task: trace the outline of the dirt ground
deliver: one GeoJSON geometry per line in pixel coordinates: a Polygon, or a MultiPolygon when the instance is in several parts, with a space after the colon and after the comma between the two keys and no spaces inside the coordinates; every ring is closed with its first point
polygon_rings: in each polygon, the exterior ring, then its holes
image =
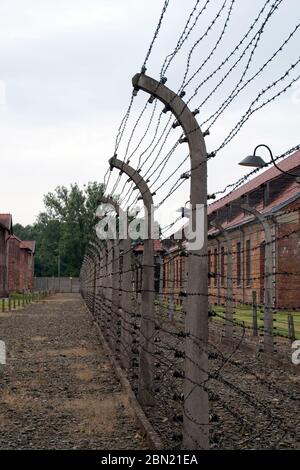
{"type": "Polygon", "coordinates": [[[6,365],[0,365],[0,449],[145,449],[146,444],[134,419],[133,412],[123,392],[110,362],[99,341],[96,330],[80,296],[76,294],[57,294],[41,302],[29,305],[25,309],[0,315],[0,340],[5,341],[7,352],[6,365]]]}

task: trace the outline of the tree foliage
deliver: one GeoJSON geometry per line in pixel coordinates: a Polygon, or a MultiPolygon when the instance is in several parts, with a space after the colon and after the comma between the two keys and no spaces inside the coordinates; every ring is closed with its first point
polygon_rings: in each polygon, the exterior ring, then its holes
{"type": "Polygon", "coordinates": [[[76,182],[69,188],[60,185],[53,191],[44,196],[45,210],[39,214],[35,223],[31,225],[23,226],[19,224],[14,224],[14,233],[23,240],[36,240],[35,276],[57,276],[60,271],[60,276],[78,276],[86,246],[89,240],[94,238],[96,221],[95,213],[99,200],[103,194],[104,190],[103,184],[95,182],[90,182],[81,189],[76,182]]]}

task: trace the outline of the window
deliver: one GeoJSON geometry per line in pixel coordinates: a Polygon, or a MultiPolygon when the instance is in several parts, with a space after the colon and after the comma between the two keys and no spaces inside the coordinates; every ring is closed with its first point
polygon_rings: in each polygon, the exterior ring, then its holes
{"type": "Polygon", "coordinates": [[[179,288],[182,289],[183,280],[182,265],[182,257],[179,257],[179,288]]]}
{"type": "Polygon", "coordinates": [[[211,274],[211,250],[208,250],[208,284],[210,287],[211,283],[211,276],[210,278],[211,274]]]}
{"type": "Polygon", "coordinates": [[[270,187],[268,182],[263,188],[263,201],[264,207],[268,206],[269,205],[270,195],[270,187]]]}
{"type": "Polygon", "coordinates": [[[164,263],[163,268],[163,288],[166,288],[167,286],[167,265],[168,264],[164,263]]]}
{"type": "Polygon", "coordinates": [[[247,286],[250,286],[251,284],[251,253],[250,244],[250,240],[247,240],[246,243],[246,278],[247,286]]]}
{"type": "Polygon", "coordinates": [[[241,243],[239,242],[237,243],[236,254],[236,266],[237,276],[236,274],[237,280],[237,285],[240,286],[241,282],[241,243]]]}
{"type": "Polygon", "coordinates": [[[175,261],[175,287],[178,288],[179,288],[179,273],[178,268],[179,270],[179,263],[177,258],[175,261]]]}
{"type": "Polygon", "coordinates": [[[217,286],[218,267],[218,250],[216,249],[214,249],[214,286],[217,286]]]}
{"type": "Polygon", "coordinates": [[[221,286],[224,286],[225,272],[225,251],[223,246],[221,249],[221,286]]]}

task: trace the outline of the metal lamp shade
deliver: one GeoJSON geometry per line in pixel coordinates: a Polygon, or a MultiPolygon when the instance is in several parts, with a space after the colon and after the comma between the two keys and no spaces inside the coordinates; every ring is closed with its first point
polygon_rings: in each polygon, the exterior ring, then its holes
{"type": "Polygon", "coordinates": [[[260,156],[255,155],[252,155],[248,156],[243,160],[239,163],[239,165],[244,166],[260,168],[264,167],[266,163],[265,162],[260,156]]]}

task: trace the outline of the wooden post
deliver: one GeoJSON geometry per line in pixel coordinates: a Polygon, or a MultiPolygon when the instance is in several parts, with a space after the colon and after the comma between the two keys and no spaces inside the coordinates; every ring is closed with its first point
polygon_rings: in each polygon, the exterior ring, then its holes
{"type": "Polygon", "coordinates": [[[6,299],[2,298],[2,312],[5,312],[5,300],[6,299]]]}
{"type": "Polygon", "coordinates": [[[253,290],[252,293],[252,310],[253,332],[253,336],[258,336],[258,329],[257,310],[257,292],[253,290]]]}
{"type": "Polygon", "coordinates": [[[295,334],[294,319],[293,314],[289,313],[288,314],[288,334],[290,342],[293,343],[295,340],[295,334]]]}
{"type": "Polygon", "coordinates": [[[191,163],[190,194],[192,231],[197,233],[197,237],[202,236],[203,243],[197,248],[189,242],[187,247],[188,259],[187,306],[186,314],[185,365],[184,404],[183,442],[183,449],[207,449],[209,445],[209,424],[208,393],[205,385],[208,378],[208,355],[207,351],[208,333],[208,279],[207,244],[207,153],[204,139],[194,114],[188,107],[181,97],[177,95],[163,84],[142,73],[134,76],[133,83],[135,90],[144,90],[152,96],[158,98],[175,116],[177,120],[176,125],[181,125],[185,135],[181,142],[188,142],[191,163]],[[203,221],[201,227],[196,227],[197,214],[201,207],[203,211],[203,221]]]}

